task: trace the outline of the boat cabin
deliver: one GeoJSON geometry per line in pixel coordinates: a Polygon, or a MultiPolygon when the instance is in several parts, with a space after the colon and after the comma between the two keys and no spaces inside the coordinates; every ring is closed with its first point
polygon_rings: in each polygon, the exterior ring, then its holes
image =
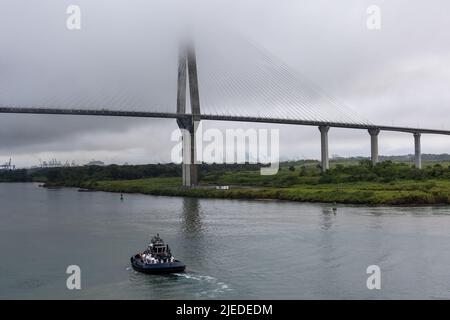
{"type": "Polygon", "coordinates": [[[170,250],[169,246],[165,244],[163,240],[159,237],[159,233],[157,236],[152,238],[151,242],[148,247],[148,252],[149,250],[152,255],[160,255],[164,256],[166,255],[170,255],[170,250]]]}

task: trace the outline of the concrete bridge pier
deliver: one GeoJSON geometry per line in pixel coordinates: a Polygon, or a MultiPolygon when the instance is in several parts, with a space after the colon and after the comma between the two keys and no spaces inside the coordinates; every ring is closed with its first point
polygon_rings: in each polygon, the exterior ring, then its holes
{"type": "Polygon", "coordinates": [[[378,136],[380,132],[380,129],[376,128],[372,128],[374,129],[369,129],[368,131],[371,137],[371,160],[373,165],[376,165],[378,162],[379,161],[378,156],[379,156],[378,151],[378,136]]]}
{"type": "Polygon", "coordinates": [[[177,119],[178,125],[182,133],[182,185],[185,187],[192,187],[198,185],[198,166],[196,162],[196,131],[200,122],[190,118],[188,119],[177,119]]]}
{"type": "Polygon", "coordinates": [[[321,134],[321,169],[323,173],[329,169],[329,162],[328,141],[328,132],[330,128],[329,126],[319,126],[319,130],[321,134]]]}
{"type": "Polygon", "coordinates": [[[199,180],[196,150],[196,140],[195,138],[197,129],[200,122],[200,102],[198,84],[197,66],[195,48],[192,46],[180,46],[178,69],[177,110],[177,114],[182,115],[177,119],[177,123],[182,133],[182,179],[184,187],[192,187],[197,186],[199,180]],[[189,79],[189,94],[192,117],[185,117],[186,111],[186,99],[187,79],[189,79]]]}
{"type": "Polygon", "coordinates": [[[415,151],[415,167],[419,169],[423,168],[422,167],[421,150],[421,142],[420,137],[421,139],[421,133],[415,132],[417,133],[414,133],[415,151]]]}

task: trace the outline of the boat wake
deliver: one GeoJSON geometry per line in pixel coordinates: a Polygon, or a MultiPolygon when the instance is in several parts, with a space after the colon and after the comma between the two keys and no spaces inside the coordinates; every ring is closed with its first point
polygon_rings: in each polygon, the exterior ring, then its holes
{"type": "Polygon", "coordinates": [[[195,295],[199,298],[215,298],[233,290],[225,283],[214,277],[206,275],[202,275],[191,272],[186,272],[184,273],[175,273],[174,275],[180,278],[196,282],[200,285],[200,291],[195,295]]]}

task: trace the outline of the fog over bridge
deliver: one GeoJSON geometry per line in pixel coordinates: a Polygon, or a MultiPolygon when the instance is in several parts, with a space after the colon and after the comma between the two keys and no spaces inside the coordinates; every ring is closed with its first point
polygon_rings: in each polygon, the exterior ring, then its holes
{"type": "Polygon", "coordinates": [[[164,40],[152,50],[157,50],[158,54],[135,46],[132,39],[122,50],[135,53],[135,59],[149,63],[136,64],[132,61],[100,55],[96,50],[87,48],[79,53],[79,60],[64,59],[59,56],[74,50],[74,46],[84,43],[82,35],[75,40],[66,40],[56,45],[52,54],[39,48],[32,54],[24,54],[15,58],[21,62],[20,67],[9,69],[0,74],[0,113],[31,114],[46,114],[127,117],[162,118],[176,119],[183,136],[183,186],[195,186],[198,182],[198,170],[195,158],[195,133],[200,122],[208,120],[316,126],[320,135],[321,151],[321,167],[324,172],[329,168],[328,137],[330,128],[343,128],[367,130],[370,137],[372,163],[378,163],[378,136],[381,130],[409,133],[414,139],[416,168],[421,168],[421,134],[450,135],[450,131],[427,128],[400,127],[373,123],[328,94],[297,71],[290,68],[260,46],[241,37],[214,37],[206,41],[176,41],[164,40]],[[57,56],[60,60],[56,63],[51,59],[57,56]]]}

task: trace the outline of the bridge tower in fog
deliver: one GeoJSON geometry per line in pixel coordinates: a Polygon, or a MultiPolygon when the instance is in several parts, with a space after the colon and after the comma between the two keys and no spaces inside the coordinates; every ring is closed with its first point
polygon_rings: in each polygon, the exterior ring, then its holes
{"type": "Polygon", "coordinates": [[[189,113],[189,117],[183,117],[177,118],[177,122],[182,134],[182,182],[184,187],[192,187],[198,184],[199,177],[196,153],[196,145],[195,134],[200,122],[200,102],[198,84],[198,78],[196,56],[195,49],[192,43],[181,45],[179,50],[177,94],[177,115],[184,115],[189,113]],[[189,99],[191,108],[190,112],[186,112],[187,103],[186,99],[187,87],[189,87],[189,99]]]}
{"type": "MultiPolygon", "coordinates": [[[[62,86],[60,90],[47,90],[48,84],[60,78],[57,74],[48,76],[48,79],[41,81],[45,86],[29,82],[29,75],[22,73],[19,68],[17,74],[10,72],[0,75],[0,113],[35,114],[49,114],[85,116],[141,117],[150,118],[175,119],[182,134],[182,186],[187,187],[195,187],[199,182],[199,165],[196,152],[196,132],[201,121],[236,121],[250,123],[284,124],[319,127],[320,133],[321,168],[324,172],[329,169],[329,147],[328,138],[335,128],[368,130],[370,137],[371,160],[374,165],[379,161],[379,147],[378,138],[380,131],[402,132],[414,135],[415,166],[421,169],[421,135],[426,134],[450,135],[450,130],[446,130],[378,125],[369,122],[326,93],[262,48],[243,39],[232,42],[227,37],[224,47],[218,49],[213,42],[209,42],[207,48],[201,46],[201,42],[197,42],[197,52],[201,52],[202,57],[209,58],[201,62],[201,70],[197,69],[196,51],[192,41],[181,41],[179,49],[177,81],[177,101],[176,112],[171,99],[167,101],[159,99],[160,88],[152,86],[154,92],[150,94],[152,100],[148,101],[143,97],[137,98],[128,89],[133,86],[121,86],[113,92],[109,82],[99,83],[99,90],[90,90],[82,86],[74,89],[62,86]],[[199,79],[203,91],[199,92],[199,79]],[[202,95],[202,109],[200,104],[200,92],[202,95]]],[[[44,59],[39,66],[36,70],[45,69],[48,59],[44,59]]],[[[160,83],[160,75],[152,81],[160,83]]],[[[84,78],[80,77],[75,83],[82,83],[84,78]]],[[[170,79],[170,88],[173,88],[174,79],[170,79]]],[[[35,57],[30,56],[30,61],[35,62],[35,57]]],[[[0,168],[10,168],[10,163],[0,168]]],[[[66,75],[66,68],[61,68],[66,75]]],[[[8,60],[2,62],[8,64],[8,60]]]]}

